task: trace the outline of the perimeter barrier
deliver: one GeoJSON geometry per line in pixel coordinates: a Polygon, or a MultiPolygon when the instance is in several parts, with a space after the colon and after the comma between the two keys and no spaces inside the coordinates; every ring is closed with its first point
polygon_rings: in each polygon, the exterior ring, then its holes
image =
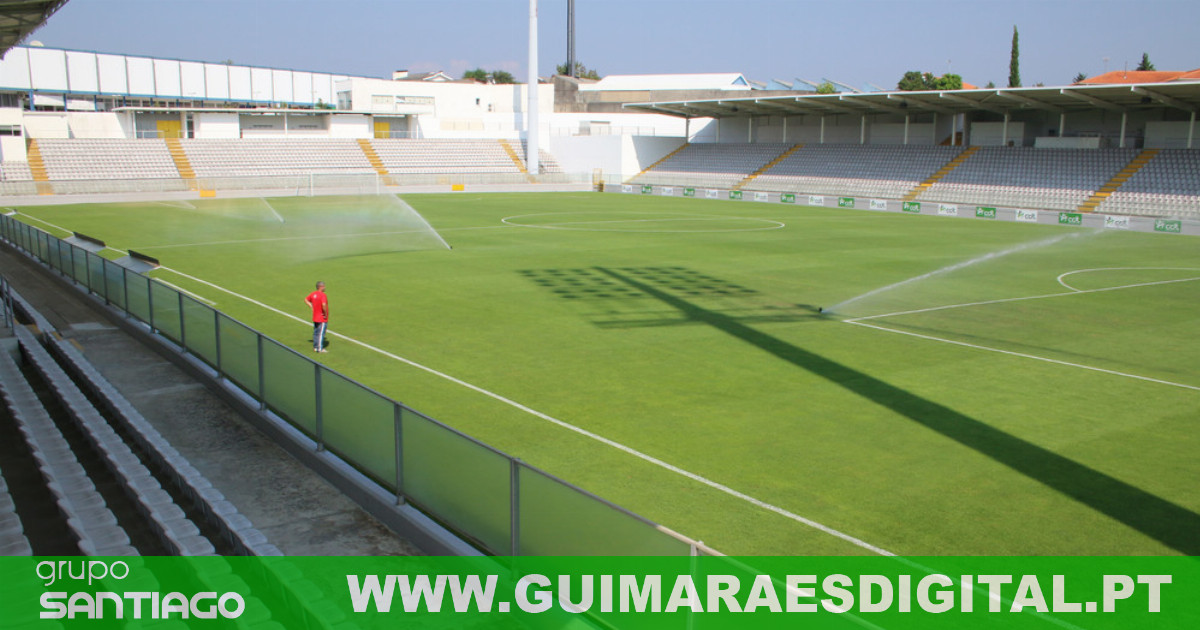
{"type": "Polygon", "coordinates": [[[487,553],[497,555],[716,555],[711,549],[517,459],[383,395],[291,349],[181,291],[8,216],[0,214],[0,238],[22,250],[202,362],[253,399],[264,413],[271,412],[312,438],[318,450],[330,451],[395,495],[398,504],[410,503],[487,553]]]}

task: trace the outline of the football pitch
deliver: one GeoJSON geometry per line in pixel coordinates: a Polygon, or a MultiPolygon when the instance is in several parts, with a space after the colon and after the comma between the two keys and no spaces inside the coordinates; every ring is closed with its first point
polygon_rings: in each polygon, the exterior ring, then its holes
{"type": "Polygon", "coordinates": [[[152,274],[301,352],[311,352],[311,326],[303,300],[319,279],[329,287],[332,345],[319,361],[452,427],[724,553],[743,555],[1075,555],[1200,554],[1200,242],[1193,237],[758,203],[592,193],[460,194],[177,201],[22,207],[19,218],[61,237],[70,229],[162,260],[152,274]]]}

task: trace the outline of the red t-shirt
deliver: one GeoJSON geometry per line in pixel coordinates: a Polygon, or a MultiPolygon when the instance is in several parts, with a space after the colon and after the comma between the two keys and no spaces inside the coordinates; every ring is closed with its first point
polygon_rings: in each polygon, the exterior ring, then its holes
{"type": "Polygon", "coordinates": [[[313,310],[312,321],[315,323],[328,322],[328,299],[325,293],[320,291],[313,291],[305,300],[311,305],[313,310]]]}

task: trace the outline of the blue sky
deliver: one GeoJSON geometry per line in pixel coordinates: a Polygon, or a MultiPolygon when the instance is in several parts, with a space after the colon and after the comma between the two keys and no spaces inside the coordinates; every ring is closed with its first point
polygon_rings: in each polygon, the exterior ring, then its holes
{"type": "MultiPolygon", "coordinates": [[[[1145,51],[1160,71],[1200,69],[1200,0],[822,0],[576,0],[577,59],[604,74],[740,72],[755,80],[834,79],[864,88],[869,84],[892,89],[905,71],[954,72],[976,85],[1006,84],[1013,25],[1020,31],[1020,68],[1023,85],[1069,83],[1078,71],[1093,75],[1136,65],[1145,51]]],[[[443,70],[457,77],[470,68],[507,70],[520,80],[526,79],[528,0],[71,0],[30,38],[53,47],[265,66],[384,77],[396,69],[443,70]]],[[[539,0],[539,75],[549,76],[566,57],[566,0],[539,0]]]]}

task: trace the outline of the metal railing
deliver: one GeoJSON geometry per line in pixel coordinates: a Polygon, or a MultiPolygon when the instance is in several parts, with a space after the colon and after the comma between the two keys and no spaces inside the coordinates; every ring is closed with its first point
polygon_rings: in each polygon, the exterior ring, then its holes
{"type": "Polygon", "coordinates": [[[379,393],[291,349],[181,291],[5,215],[0,215],[1,237],[169,341],[257,401],[263,413],[271,412],[309,436],[318,449],[332,452],[395,495],[397,503],[411,503],[487,553],[501,555],[682,555],[715,554],[713,550],[529,465],[379,393]]]}

